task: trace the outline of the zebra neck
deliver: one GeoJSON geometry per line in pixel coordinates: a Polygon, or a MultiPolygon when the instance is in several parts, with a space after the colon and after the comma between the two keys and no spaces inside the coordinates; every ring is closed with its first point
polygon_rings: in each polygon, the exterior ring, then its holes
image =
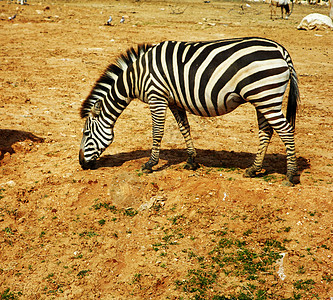
{"type": "Polygon", "coordinates": [[[111,99],[107,97],[104,100],[102,109],[101,120],[100,118],[101,124],[102,122],[105,127],[114,127],[114,125],[118,118],[130,102],[128,98],[124,99],[126,100],[121,99],[117,99],[111,98],[111,99]]]}

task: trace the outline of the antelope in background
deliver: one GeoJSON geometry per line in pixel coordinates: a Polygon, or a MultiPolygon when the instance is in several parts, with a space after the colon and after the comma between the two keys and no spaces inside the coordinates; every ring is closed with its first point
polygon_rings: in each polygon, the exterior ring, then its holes
{"type": "Polygon", "coordinates": [[[269,5],[271,10],[271,19],[273,19],[273,11],[276,19],[276,9],[277,7],[281,7],[281,16],[282,20],[283,18],[284,8],[286,12],[286,19],[288,19],[292,12],[294,3],[293,2],[292,0],[291,0],[292,4],[292,7],[290,11],[289,1],[287,0],[271,0],[269,5]]]}

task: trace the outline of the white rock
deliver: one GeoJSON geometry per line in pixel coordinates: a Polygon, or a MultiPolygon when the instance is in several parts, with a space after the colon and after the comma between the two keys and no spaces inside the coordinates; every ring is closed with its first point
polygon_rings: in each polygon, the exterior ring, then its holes
{"type": "Polygon", "coordinates": [[[303,18],[299,25],[298,25],[297,29],[309,30],[318,29],[333,29],[333,24],[332,19],[328,16],[316,13],[312,13],[303,18]]]}
{"type": "Polygon", "coordinates": [[[6,181],[6,185],[10,187],[13,187],[17,184],[12,180],[11,180],[7,182],[6,181]]]}

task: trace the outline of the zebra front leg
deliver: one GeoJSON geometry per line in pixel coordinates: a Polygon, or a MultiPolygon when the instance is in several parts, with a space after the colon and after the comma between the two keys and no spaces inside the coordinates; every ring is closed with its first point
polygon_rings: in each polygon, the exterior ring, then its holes
{"type": "Polygon", "coordinates": [[[159,160],[160,146],[161,142],[164,132],[164,128],[166,112],[167,104],[165,101],[157,100],[158,99],[153,99],[148,102],[149,103],[152,117],[152,126],[153,144],[150,158],[148,162],[142,165],[141,170],[145,173],[151,173],[153,166],[157,165],[159,160]]]}
{"type": "Polygon", "coordinates": [[[269,124],[264,116],[257,110],[257,117],[259,129],[259,139],[260,143],[256,157],[253,163],[250,167],[245,170],[244,177],[254,177],[262,170],[262,166],[263,162],[267,149],[268,146],[273,133],[273,129],[272,128],[269,124]]]}
{"type": "Polygon", "coordinates": [[[184,166],[185,169],[191,170],[195,170],[199,168],[199,164],[195,162],[196,153],[190,133],[190,128],[186,113],[186,111],[177,107],[174,106],[169,108],[172,112],[178,124],[180,131],[184,138],[187,147],[187,151],[188,157],[186,164],[184,166]]]}

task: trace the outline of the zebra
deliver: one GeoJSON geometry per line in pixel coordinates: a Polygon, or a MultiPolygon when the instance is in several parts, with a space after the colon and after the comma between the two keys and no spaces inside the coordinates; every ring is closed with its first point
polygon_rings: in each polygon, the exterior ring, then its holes
{"type": "Polygon", "coordinates": [[[150,159],[142,167],[142,171],[149,173],[159,160],[160,145],[163,135],[167,107],[169,107],[177,122],[186,144],[188,157],[184,168],[194,170],[200,166],[195,160],[196,152],[191,137],[190,128],[186,113],[208,117],[218,116],[229,113],[242,104],[249,102],[255,107],[259,130],[259,148],[253,163],[244,173],[244,177],[255,177],[262,169],[263,160],[274,129],[286,146],[287,162],[286,185],[293,185],[293,179],[297,172],[294,137],[294,132],[297,108],[300,100],[297,75],[290,56],[286,49],[275,41],[256,37],[247,37],[213,41],[191,42],[165,41],[155,45],[141,44],[136,49],[132,47],[118,57],[115,63],[110,64],[95,84],[87,98],[83,101],[80,111],[81,118],[86,119],[79,152],[79,162],[83,169],[94,169],[96,160],[112,142],[114,137],[113,129],[117,119],[133,98],[137,98],[149,105],[152,118],[152,130],[153,140],[150,159]],[[290,84],[286,116],[282,113],[282,101],[289,82],[290,84]]]}

